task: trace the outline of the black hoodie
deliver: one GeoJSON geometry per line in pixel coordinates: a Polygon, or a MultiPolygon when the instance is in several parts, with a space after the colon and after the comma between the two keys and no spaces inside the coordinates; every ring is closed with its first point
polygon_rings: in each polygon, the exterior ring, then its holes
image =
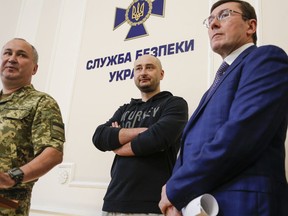
{"type": "Polygon", "coordinates": [[[131,157],[115,156],[111,170],[111,181],[104,199],[103,211],[111,212],[130,213],[161,213],[158,204],[160,200],[162,187],[166,182],[170,176],[176,159],[179,148],[182,131],[188,119],[188,107],[187,103],[183,98],[174,96],[169,92],[165,91],[159,93],[151,98],[146,103],[139,99],[131,99],[131,102],[120,107],[109,121],[97,127],[92,139],[95,146],[102,151],[110,151],[121,147],[118,137],[121,128],[134,128],[145,127],[149,129],[139,134],[131,143],[131,146],[135,156],[131,157]],[[117,122],[122,127],[116,128],[110,127],[113,122],[117,122]]]}

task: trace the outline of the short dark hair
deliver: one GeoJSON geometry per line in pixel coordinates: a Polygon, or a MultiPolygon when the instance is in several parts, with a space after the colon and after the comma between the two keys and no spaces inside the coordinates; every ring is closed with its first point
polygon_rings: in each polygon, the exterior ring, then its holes
{"type": "MultiPolygon", "coordinates": [[[[220,0],[216,2],[211,6],[210,13],[217,7],[225,3],[232,2],[234,2],[239,3],[241,12],[243,13],[243,16],[242,16],[244,20],[247,19],[255,19],[257,22],[257,16],[254,7],[247,2],[239,0],[220,0]]],[[[252,38],[255,45],[257,41],[257,33],[255,32],[252,36],[252,38]]]]}

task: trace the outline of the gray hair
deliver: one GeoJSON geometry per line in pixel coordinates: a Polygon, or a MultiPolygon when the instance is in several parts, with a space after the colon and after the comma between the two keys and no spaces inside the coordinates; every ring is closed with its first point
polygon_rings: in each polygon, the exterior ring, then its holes
{"type": "Polygon", "coordinates": [[[24,41],[31,46],[33,55],[33,60],[35,64],[38,64],[39,56],[37,51],[35,47],[27,41],[25,39],[21,38],[14,38],[14,40],[20,40],[24,41]]]}

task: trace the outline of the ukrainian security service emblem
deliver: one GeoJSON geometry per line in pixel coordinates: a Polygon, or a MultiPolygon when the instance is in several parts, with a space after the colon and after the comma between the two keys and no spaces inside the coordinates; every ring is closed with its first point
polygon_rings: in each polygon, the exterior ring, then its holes
{"type": "Polygon", "coordinates": [[[132,39],[148,35],[144,25],[145,21],[152,15],[164,16],[164,6],[165,0],[133,0],[133,2],[131,3],[127,9],[117,8],[116,7],[116,12],[114,24],[114,30],[121,25],[126,22],[131,26],[129,31],[125,39],[126,40],[132,39]]]}

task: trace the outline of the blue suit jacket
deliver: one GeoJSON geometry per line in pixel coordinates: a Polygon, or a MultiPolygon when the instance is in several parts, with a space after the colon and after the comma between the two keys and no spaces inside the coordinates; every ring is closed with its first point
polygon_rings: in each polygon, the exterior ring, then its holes
{"type": "Polygon", "coordinates": [[[211,96],[205,100],[206,93],[184,129],[180,155],[174,168],[173,174],[167,183],[166,189],[168,198],[172,203],[179,210],[185,206],[193,199],[202,194],[207,193],[214,195],[219,205],[219,215],[236,216],[264,215],[275,216],[288,216],[288,211],[283,209],[288,205],[287,193],[288,189],[285,173],[285,141],[287,128],[288,110],[288,61],[287,54],[278,47],[269,45],[260,47],[252,46],[240,54],[235,61],[231,64],[211,96]]]}

